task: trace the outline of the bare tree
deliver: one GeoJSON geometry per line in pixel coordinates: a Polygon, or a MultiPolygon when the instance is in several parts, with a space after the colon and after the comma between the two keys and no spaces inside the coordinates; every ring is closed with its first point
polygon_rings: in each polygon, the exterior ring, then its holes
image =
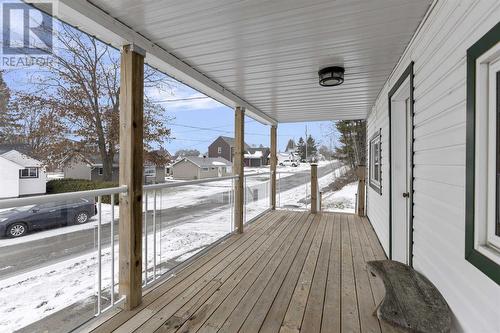
{"type": "Polygon", "coordinates": [[[52,100],[48,100],[42,97],[26,93],[18,92],[14,95],[13,101],[10,104],[9,108],[18,118],[15,125],[15,131],[11,137],[12,140],[26,144],[29,147],[30,155],[42,161],[51,168],[55,167],[72,145],[72,141],[67,138],[67,126],[60,119],[58,113],[58,105],[52,100]]]}
{"type": "MultiPolygon", "coordinates": [[[[117,50],[78,30],[61,22],[57,27],[55,37],[55,44],[54,61],[31,76],[31,82],[35,88],[32,95],[45,99],[48,105],[54,106],[60,119],[60,123],[66,128],[69,135],[79,142],[79,149],[83,152],[87,150],[97,150],[102,160],[103,166],[103,175],[105,180],[111,180],[113,159],[119,148],[119,114],[120,54],[117,50]]],[[[166,114],[165,108],[159,104],[154,103],[146,97],[144,103],[144,118],[145,126],[144,133],[145,145],[147,149],[154,143],[161,145],[169,138],[170,131],[167,126],[170,119],[166,114]]],[[[166,76],[146,65],[145,70],[145,89],[153,89],[162,90],[169,89],[173,81],[166,76]]]]}

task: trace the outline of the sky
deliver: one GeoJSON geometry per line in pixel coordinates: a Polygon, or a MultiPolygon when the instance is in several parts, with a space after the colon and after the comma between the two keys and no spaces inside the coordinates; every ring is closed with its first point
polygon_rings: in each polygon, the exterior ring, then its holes
{"type": "MultiPolygon", "coordinates": [[[[221,135],[234,137],[234,110],[175,80],[170,91],[149,92],[152,100],[162,104],[167,110],[167,116],[172,119],[167,123],[171,130],[171,139],[164,143],[163,147],[173,154],[180,149],[198,149],[202,154],[206,153],[211,142],[221,135]]],[[[332,121],[322,122],[294,123],[278,123],[278,150],[283,152],[289,139],[293,139],[297,142],[300,137],[305,137],[306,127],[309,134],[314,137],[318,145],[335,146],[335,140],[330,142],[330,133],[332,133],[332,121]]],[[[270,147],[270,127],[259,122],[247,116],[245,120],[245,142],[250,145],[270,147]]],[[[25,80],[29,69],[4,72],[4,79],[11,90],[22,89],[29,89],[25,80]]]]}
{"type": "MultiPolygon", "coordinates": [[[[234,137],[234,110],[165,75],[165,79],[172,82],[170,89],[157,90],[153,89],[146,90],[146,94],[154,101],[163,105],[167,109],[166,116],[169,120],[166,125],[171,128],[171,139],[164,143],[163,147],[173,154],[180,149],[196,149],[203,153],[207,152],[209,144],[221,135],[234,137]]],[[[284,151],[289,138],[297,141],[301,136],[305,137],[306,131],[315,138],[318,145],[335,146],[335,139],[330,140],[332,129],[332,122],[312,122],[308,123],[278,124],[278,151],[284,151]]],[[[270,147],[270,128],[246,116],[245,125],[245,142],[250,145],[270,147]]],[[[37,69],[28,67],[4,72],[4,80],[12,91],[21,90],[28,91],[32,88],[28,82],[31,70],[37,69]]],[[[12,33],[22,30],[19,21],[11,26],[12,33]]],[[[54,19],[54,30],[61,23],[54,19]]],[[[115,56],[118,62],[119,54],[117,49],[115,56]]]]}
{"type": "MultiPolygon", "coordinates": [[[[180,149],[196,149],[204,154],[208,149],[208,145],[221,135],[234,137],[234,110],[212,99],[177,81],[171,92],[164,92],[156,97],[156,101],[161,101],[166,108],[169,115],[174,118],[170,123],[173,138],[165,145],[166,149],[173,153],[180,149]]],[[[278,150],[283,151],[289,139],[297,141],[301,136],[305,137],[306,125],[309,134],[313,136],[319,144],[330,146],[330,134],[332,130],[332,122],[309,122],[307,123],[279,123],[278,128],[278,150]]],[[[270,127],[259,122],[247,116],[245,120],[245,142],[250,145],[261,145],[269,147],[270,143],[270,127]]]]}

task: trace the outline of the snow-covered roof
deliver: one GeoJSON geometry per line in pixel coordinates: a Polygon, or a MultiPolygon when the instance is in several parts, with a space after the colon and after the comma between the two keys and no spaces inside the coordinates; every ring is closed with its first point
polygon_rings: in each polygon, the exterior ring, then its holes
{"type": "Polygon", "coordinates": [[[205,157],[197,157],[190,156],[182,158],[182,160],[178,161],[173,164],[174,165],[181,162],[182,161],[187,160],[191,162],[199,167],[223,166],[231,166],[232,164],[231,162],[226,160],[226,159],[219,157],[215,158],[205,157]]]}
{"type": "Polygon", "coordinates": [[[41,162],[22,153],[16,150],[9,150],[11,151],[6,152],[1,155],[0,156],[24,168],[29,167],[39,167],[43,166],[41,162]]]}
{"type": "Polygon", "coordinates": [[[250,152],[244,154],[244,158],[253,159],[259,159],[263,157],[263,151],[255,151],[253,152],[254,153],[250,152]]]}

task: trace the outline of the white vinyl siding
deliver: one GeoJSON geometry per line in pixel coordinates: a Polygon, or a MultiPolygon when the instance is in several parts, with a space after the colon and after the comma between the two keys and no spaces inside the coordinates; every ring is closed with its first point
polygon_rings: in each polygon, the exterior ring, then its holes
{"type": "MultiPolygon", "coordinates": [[[[466,131],[466,50],[498,23],[500,16],[500,2],[492,0],[468,1],[438,1],[412,41],[380,93],[367,121],[369,139],[381,128],[383,138],[388,137],[388,93],[411,61],[415,61],[414,94],[415,101],[414,130],[414,204],[413,267],[428,277],[437,287],[446,299],[454,314],[454,330],[469,332],[498,332],[500,325],[500,287],[465,259],[465,153],[466,131]]],[[[389,194],[387,190],[380,195],[368,186],[367,193],[367,214],[386,252],[389,252],[389,194]]],[[[383,188],[388,188],[388,154],[382,154],[383,188]]],[[[388,140],[382,140],[382,151],[388,151],[388,140]]]]}

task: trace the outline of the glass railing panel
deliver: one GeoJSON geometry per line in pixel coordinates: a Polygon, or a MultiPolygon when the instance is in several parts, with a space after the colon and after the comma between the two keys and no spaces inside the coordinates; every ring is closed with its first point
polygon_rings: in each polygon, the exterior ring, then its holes
{"type": "Polygon", "coordinates": [[[0,201],[1,238],[0,243],[0,332],[9,332],[18,330],[26,332],[38,331],[63,332],[70,331],[119,302],[117,291],[118,275],[118,206],[111,205],[111,194],[115,198],[125,189],[112,189],[60,194],[0,201]]]}
{"type": "Polygon", "coordinates": [[[152,189],[145,186],[143,224],[143,257],[148,259],[143,261],[143,284],[147,285],[159,278],[215,242],[233,232],[233,197],[234,179],[229,177],[222,180],[197,183],[188,182],[176,182],[175,187],[168,187],[156,186],[152,189]]]}
{"type": "Polygon", "coordinates": [[[271,177],[269,172],[261,173],[244,176],[244,204],[245,210],[244,223],[250,222],[270,209],[270,183],[271,177]]]}

